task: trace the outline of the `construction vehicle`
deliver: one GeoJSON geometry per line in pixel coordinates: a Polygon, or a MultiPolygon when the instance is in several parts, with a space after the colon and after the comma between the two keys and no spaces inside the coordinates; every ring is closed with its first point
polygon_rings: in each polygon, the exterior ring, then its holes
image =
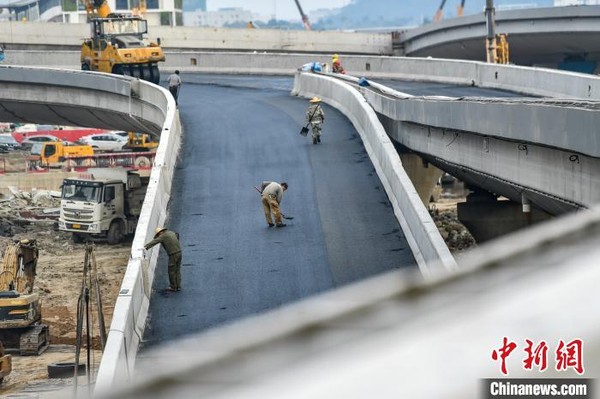
{"type": "Polygon", "coordinates": [[[89,168],[98,167],[104,167],[108,168],[119,167],[125,167],[133,169],[148,169],[152,167],[152,163],[155,156],[154,145],[148,137],[139,144],[134,144],[135,149],[131,148],[133,152],[127,152],[105,153],[99,154],[95,152],[92,146],[84,145],[67,146],[60,142],[52,142],[36,144],[32,147],[31,154],[28,158],[28,170],[33,171],[45,171],[51,168],[61,168],[68,171],[83,171],[89,168]],[[145,150],[145,152],[139,152],[145,150]]]}
{"type": "Polygon", "coordinates": [[[145,133],[128,132],[128,136],[127,145],[122,148],[133,151],[155,151],[159,144],[158,137],[154,135],[145,133]]]}
{"type": "Polygon", "coordinates": [[[485,17],[486,15],[486,30],[487,32],[485,41],[486,53],[486,59],[488,63],[492,63],[509,64],[509,46],[506,34],[496,34],[495,31],[496,26],[495,19],[495,9],[493,0],[486,0],[485,17]]]}
{"type": "Polygon", "coordinates": [[[159,43],[148,43],[146,39],[147,31],[147,21],[138,15],[113,14],[106,0],[85,0],[86,9],[91,29],[91,37],[84,41],[81,51],[81,69],[126,75],[145,80],[158,84],[160,77],[158,62],[165,61],[165,56],[159,43]]]}
{"type": "MultiPolygon", "coordinates": [[[[503,64],[508,64],[510,60],[509,48],[509,44],[507,38],[507,34],[497,34],[496,37],[495,55],[494,59],[494,63],[503,64]]],[[[488,45],[486,42],[486,48],[488,45]]]]}
{"type": "Polygon", "coordinates": [[[107,240],[109,244],[116,244],[122,241],[126,236],[134,233],[145,196],[147,185],[147,179],[142,177],[137,171],[133,171],[122,168],[89,168],[86,178],[68,178],[63,180],[60,214],[58,224],[59,230],[73,232],[73,242],[82,242],[88,239],[98,238],[107,240]]]}
{"type": "Polygon", "coordinates": [[[77,162],[77,160],[94,155],[94,150],[92,146],[86,145],[66,145],[61,142],[46,142],[44,143],[34,144],[31,150],[31,155],[30,162],[36,162],[39,166],[47,168],[62,167],[71,164],[69,161],[77,162]]]}
{"type": "Polygon", "coordinates": [[[21,355],[39,355],[49,346],[49,330],[47,325],[41,323],[41,303],[38,294],[33,292],[38,254],[37,240],[21,240],[14,242],[6,248],[0,266],[0,338],[6,350],[17,352],[21,355]]]}

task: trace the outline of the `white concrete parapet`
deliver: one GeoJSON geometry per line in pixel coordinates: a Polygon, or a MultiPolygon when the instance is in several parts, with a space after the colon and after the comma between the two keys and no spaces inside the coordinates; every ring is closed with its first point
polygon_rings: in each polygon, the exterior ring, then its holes
{"type": "MultiPolygon", "coordinates": [[[[138,225],[133,239],[131,256],[116,303],[107,342],[97,377],[95,392],[101,393],[109,390],[117,383],[123,383],[132,377],[138,349],[145,327],[152,284],[159,252],[157,247],[147,253],[143,248],[144,244],[150,240],[156,227],[163,226],[167,215],[167,207],[170,198],[173,175],[177,161],[181,140],[181,125],[172,95],[162,88],[162,93],[168,101],[167,110],[161,134],[160,144],[157,151],[138,225]]],[[[156,91],[156,85],[145,85],[141,94],[142,98],[156,91]]]]}
{"type": "Polygon", "coordinates": [[[390,200],[395,214],[421,270],[425,277],[440,271],[454,270],[457,264],[439,233],[435,224],[419,197],[412,183],[403,168],[398,154],[374,111],[358,91],[345,82],[331,77],[308,73],[297,73],[292,94],[306,97],[319,96],[326,102],[336,107],[349,118],[359,133],[365,147],[390,200]]]}

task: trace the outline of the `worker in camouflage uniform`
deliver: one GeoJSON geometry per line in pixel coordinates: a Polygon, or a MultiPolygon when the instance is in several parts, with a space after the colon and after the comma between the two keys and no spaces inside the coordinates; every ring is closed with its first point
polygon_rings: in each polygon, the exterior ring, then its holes
{"type": "Polygon", "coordinates": [[[160,243],[167,253],[169,257],[168,264],[168,274],[170,286],[165,291],[175,292],[181,290],[181,271],[182,253],[180,244],[178,234],[165,228],[159,227],[155,231],[154,239],[147,243],[144,247],[147,250],[160,243]]]}
{"type": "Polygon", "coordinates": [[[280,183],[274,182],[263,182],[261,194],[261,199],[265,217],[269,227],[284,227],[287,225],[282,222],[282,215],[279,206],[282,200],[283,194],[289,186],[284,182],[280,183]],[[273,223],[272,216],[274,216],[275,220],[275,224],[273,223]]]}
{"type": "Polygon", "coordinates": [[[320,105],[321,99],[318,97],[314,97],[309,100],[310,104],[308,109],[306,115],[307,124],[310,124],[312,128],[312,138],[313,144],[321,143],[321,126],[324,121],[324,112],[320,105]]]}

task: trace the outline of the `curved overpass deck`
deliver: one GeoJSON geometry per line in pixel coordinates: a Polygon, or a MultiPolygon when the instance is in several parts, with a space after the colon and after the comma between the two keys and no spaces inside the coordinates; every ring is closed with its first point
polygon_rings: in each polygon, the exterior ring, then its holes
{"type": "Polygon", "coordinates": [[[386,195],[356,131],[347,118],[334,108],[323,104],[326,115],[322,144],[313,145],[297,133],[303,124],[307,101],[289,95],[291,78],[193,76],[186,76],[180,100],[180,113],[185,133],[180,164],[176,169],[167,225],[181,234],[184,256],[182,271],[183,289],[181,293],[166,295],[158,292],[166,286],[165,260],[161,261],[157,271],[148,327],[144,339],[147,346],[255,313],[388,270],[414,266],[415,261],[391,208],[386,195]],[[265,180],[286,181],[290,184],[282,203],[282,211],[296,217],[283,229],[268,228],[264,219],[258,194],[253,187],[265,180]]]}

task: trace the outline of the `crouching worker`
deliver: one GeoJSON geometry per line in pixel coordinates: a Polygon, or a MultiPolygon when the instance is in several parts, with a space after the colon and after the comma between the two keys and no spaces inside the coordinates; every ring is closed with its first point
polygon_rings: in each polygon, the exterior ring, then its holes
{"type": "Polygon", "coordinates": [[[154,239],[147,243],[144,247],[147,250],[160,243],[167,253],[169,257],[168,264],[168,276],[170,285],[165,290],[171,292],[181,291],[181,271],[182,253],[180,244],[178,234],[165,228],[159,227],[155,231],[154,239]]]}
{"type": "Polygon", "coordinates": [[[288,187],[287,183],[283,182],[282,183],[270,182],[262,182],[261,199],[266,220],[269,227],[284,227],[287,225],[282,222],[282,215],[279,206],[282,200],[284,191],[286,191],[288,187]],[[273,222],[272,215],[275,219],[275,225],[273,222]]]}

